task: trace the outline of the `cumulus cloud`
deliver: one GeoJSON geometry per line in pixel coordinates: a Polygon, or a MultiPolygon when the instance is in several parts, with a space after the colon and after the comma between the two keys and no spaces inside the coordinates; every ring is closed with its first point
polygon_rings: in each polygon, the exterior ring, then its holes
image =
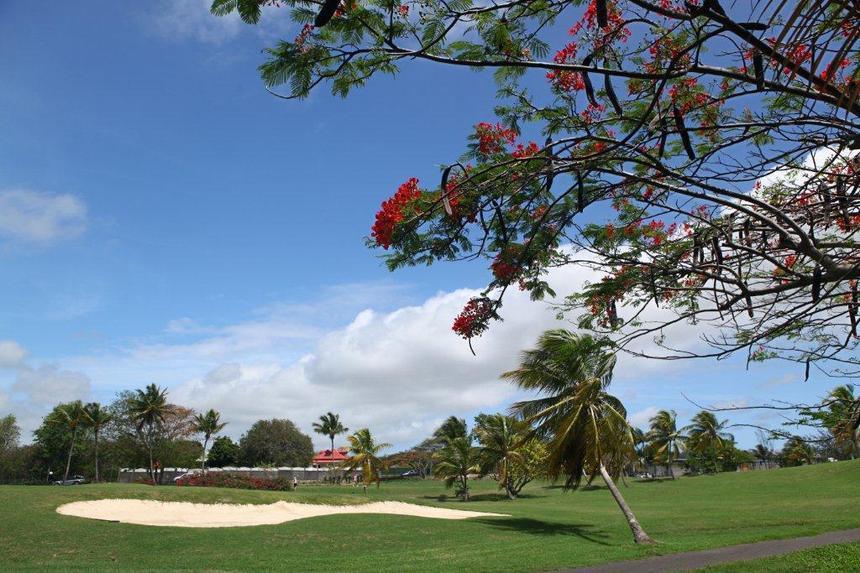
{"type": "Polygon", "coordinates": [[[283,32],[288,19],[284,18],[285,11],[273,6],[265,5],[263,9],[265,13],[259,24],[253,28],[244,24],[235,12],[222,16],[214,16],[210,11],[212,0],[163,0],[155,5],[155,10],[149,18],[149,24],[159,36],[167,40],[191,40],[211,44],[218,44],[234,39],[244,30],[251,30],[263,36],[268,36],[283,32]]]}
{"type": "Polygon", "coordinates": [[[17,342],[13,340],[0,340],[0,368],[14,368],[22,365],[27,355],[27,351],[17,342]]]}
{"type": "Polygon", "coordinates": [[[18,189],[0,191],[0,237],[10,242],[38,245],[47,245],[65,239],[76,237],[86,229],[87,219],[87,208],[81,200],[69,194],[54,194],[18,189]]]}
{"type": "Polygon", "coordinates": [[[238,35],[243,24],[235,13],[222,17],[213,16],[210,12],[211,1],[207,0],[172,0],[160,2],[157,6],[156,12],[152,20],[152,24],[156,32],[166,39],[184,39],[188,38],[207,43],[216,43],[226,41],[238,35]]]}
{"type": "Polygon", "coordinates": [[[51,405],[62,402],[86,398],[90,390],[90,379],[85,375],[79,372],[63,370],[56,364],[48,364],[37,368],[25,367],[21,368],[15,382],[12,387],[12,392],[21,394],[27,401],[38,405],[45,404],[51,405]]]}

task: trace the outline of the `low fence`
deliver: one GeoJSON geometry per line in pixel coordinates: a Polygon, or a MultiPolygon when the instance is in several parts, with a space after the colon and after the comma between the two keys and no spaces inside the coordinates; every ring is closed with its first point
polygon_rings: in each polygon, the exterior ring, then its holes
{"type": "MultiPolygon", "coordinates": [[[[341,478],[344,474],[343,470],[338,469],[330,470],[326,468],[283,467],[275,468],[224,467],[226,468],[207,468],[207,472],[214,473],[226,473],[261,478],[284,478],[291,481],[295,478],[300,482],[322,482],[331,479],[341,478]]],[[[148,477],[148,470],[144,468],[122,468],[118,475],[118,481],[122,483],[133,483],[148,477]]],[[[165,484],[173,483],[173,479],[189,472],[199,471],[199,468],[164,468],[161,481],[165,484]]]]}

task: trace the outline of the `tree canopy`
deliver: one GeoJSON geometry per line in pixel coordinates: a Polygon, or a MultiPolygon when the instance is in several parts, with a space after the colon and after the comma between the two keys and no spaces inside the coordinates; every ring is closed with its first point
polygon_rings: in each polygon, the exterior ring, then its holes
{"type": "Polygon", "coordinates": [[[560,312],[577,318],[581,327],[610,335],[621,349],[653,357],[725,356],[740,351],[750,360],[782,358],[816,366],[833,375],[853,376],[859,372],[857,350],[860,206],[858,166],[858,12],[846,2],[751,2],[724,6],[717,0],[516,0],[493,3],[433,0],[287,0],[273,4],[254,0],[214,0],[211,10],[220,16],[236,10],[246,23],[256,24],[268,9],[288,9],[301,32],[270,47],[259,69],[266,88],[283,98],[304,98],[323,84],[343,97],[378,74],[392,74],[416,61],[493,71],[500,98],[493,117],[477,118],[462,157],[437,158],[444,163],[440,180],[421,182],[410,173],[377,214],[368,242],[384,251],[391,269],[441,260],[485,259],[492,275],[483,294],[469,302],[452,327],[470,341],[502,316],[503,297],[514,286],[539,299],[554,292],[546,273],[555,266],[577,264],[594,270],[597,277],[576,292],[561,292],[560,312]],[[680,348],[665,332],[675,324],[694,323],[706,345],[680,348]],[[647,352],[633,342],[643,338],[657,343],[647,352]]]}

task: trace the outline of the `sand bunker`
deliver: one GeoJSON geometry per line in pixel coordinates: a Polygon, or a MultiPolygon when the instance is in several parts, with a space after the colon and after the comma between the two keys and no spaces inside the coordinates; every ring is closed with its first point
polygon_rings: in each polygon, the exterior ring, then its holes
{"type": "Polygon", "coordinates": [[[65,515],[143,525],[181,527],[228,527],[268,525],[312,517],[340,514],[385,514],[404,515],[440,519],[464,519],[483,516],[505,516],[500,514],[439,508],[392,501],[378,502],[355,505],[323,505],[292,503],[281,501],[267,505],[233,504],[201,504],[185,502],[163,502],[151,500],[125,499],[104,499],[69,503],[56,508],[58,513],[65,515]]]}

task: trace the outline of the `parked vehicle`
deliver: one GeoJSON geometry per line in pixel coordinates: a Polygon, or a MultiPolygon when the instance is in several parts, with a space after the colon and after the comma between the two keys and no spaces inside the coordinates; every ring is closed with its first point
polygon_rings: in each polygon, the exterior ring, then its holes
{"type": "Polygon", "coordinates": [[[52,482],[55,485],[80,485],[86,483],[87,480],[81,475],[75,475],[66,480],[60,480],[52,482]]]}

